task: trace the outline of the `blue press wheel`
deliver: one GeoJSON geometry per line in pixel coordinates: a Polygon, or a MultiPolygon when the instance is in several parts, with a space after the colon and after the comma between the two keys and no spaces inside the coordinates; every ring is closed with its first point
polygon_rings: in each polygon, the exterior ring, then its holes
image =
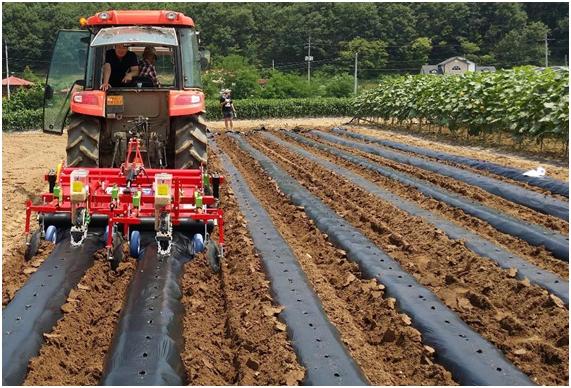
{"type": "Polygon", "coordinates": [[[193,248],[193,252],[194,254],[202,252],[204,249],[204,240],[202,235],[198,233],[194,235],[192,240],[193,248]]]}
{"type": "Polygon", "coordinates": [[[57,240],[57,228],[53,225],[49,225],[45,233],[45,239],[46,241],[50,241],[55,244],[57,240]]]}
{"type": "Polygon", "coordinates": [[[135,258],[138,258],[140,254],[140,232],[138,231],[132,231],[131,234],[129,243],[130,255],[131,256],[135,258]]]}

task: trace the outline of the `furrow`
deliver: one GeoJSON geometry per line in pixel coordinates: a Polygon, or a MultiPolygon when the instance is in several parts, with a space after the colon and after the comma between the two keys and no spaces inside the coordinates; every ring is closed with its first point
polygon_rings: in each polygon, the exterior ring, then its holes
{"type": "Polygon", "coordinates": [[[426,343],[435,348],[438,353],[440,362],[451,371],[454,377],[463,384],[489,385],[493,384],[510,385],[527,385],[532,384],[531,380],[504,358],[500,352],[463,322],[432,293],[401,268],[397,262],[382,251],[373,243],[280,169],[272,161],[250,145],[242,137],[234,135],[240,147],[256,159],[276,182],[280,188],[294,203],[305,207],[306,212],[315,222],[318,227],[327,234],[337,246],[347,251],[348,257],[359,263],[361,270],[366,277],[375,278],[385,285],[388,295],[395,297],[399,308],[404,312],[411,316],[413,325],[419,329],[423,335],[426,343]]]}
{"type": "Polygon", "coordinates": [[[68,236],[58,243],[50,255],[17,293],[2,313],[2,379],[4,385],[20,385],[26,376],[28,363],[31,358],[37,355],[44,341],[44,333],[48,333],[62,316],[60,308],[65,302],[69,293],[77,284],[93,262],[93,254],[102,244],[96,235],[91,234],[82,247],[72,247],[68,236]]]}
{"type": "Polygon", "coordinates": [[[421,217],[412,217],[392,206],[388,206],[373,195],[349,183],[331,171],[325,170],[273,143],[260,143],[256,136],[250,138],[255,145],[274,158],[277,163],[306,187],[379,246],[386,250],[420,282],[435,293],[469,325],[507,354],[510,359],[535,379],[552,384],[567,373],[567,365],[561,361],[567,358],[568,346],[564,343],[567,333],[567,310],[561,301],[538,287],[530,285],[528,281],[517,281],[511,277],[517,274],[500,270],[493,262],[475,255],[460,241],[451,241],[440,231],[428,224],[421,217]],[[530,314],[535,317],[532,323],[528,318],[530,314]]]}
{"type": "MultiPolygon", "coordinates": [[[[225,251],[219,274],[212,273],[204,255],[200,254],[185,266],[185,272],[182,279],[183,297],[182,301],[185,306],[184,327],[185,346],[183,357],[188,382],[193,385],[297,385],[304,377],[304,368],[300,366],[287,335],[286,331],[281,330],[281,324],[276,317],[279,307],[275,305],[267,279],[262,269],[262,263],[245,225],[245,220],[238,207],[235,195],[227,182],[220,187],[221,206],[224,210],[225,251]]],[[[208,168],[210,173],[217,172],[224,175],[218,156],[211,147],[209,152],[208,168]]]]}
{"type": "Polygon", "coordinates": [[[378,144],[399,150],[425,156],[441,161],[451,162],[502,176],[520,182],[546,190],[554,194],[558,194],[569,198],[569,184],[549,177],[532,177],[523,175],[524,171],[519,169],[504,166],[494,163],[461,156],[439,151],[435,151],[425,148],[410,145],[393,141],[384,140],[374,137],[348,131],[343,128],[335,127],[332,132],[361,140],[378,144]]]}
{"type": "Polygon", "coordinates": [[[329,320],[335,325],[343,342],[370,382],[375,385],[454,385],[449,372],[436,362],[433,349],[423,346],[421,332],[410,326],[410,317],[395,310],[394,300],[384,297],[384,286],[373,279],[369,280],[363,279],[357,265],[348,259],[345,252],[334,247],[307,216],[302,208],[294,205],[272,184],[268,184],[268,179],[260,167],[224,136],[219,141],[247,181],[249,187],[271,217],[274,225],[293,251],[300,265],[320,300],[329,320]]]}
{"type": "Polygon", "coordinates": [[[549,197],[500,181],[439,163],[427,161],[413,156],[409,156],[384,148],[367,145],[360,142],[350,141],[334,135],[319,131],[312,131],[312,133],[334,143],[352,147],[398,162],[411,165],[426,170],[456,179],[481,188],[491,193],[532,209],[541,213],[552,215],[566,221],[569,219],[569,204],[565,202],[549,197]]]}
{"type": "Polygon", "coordinates": [[[327,319],[317,298],[308,284],[304,274],[291,250],[274,227],[269,216],[263,209],[245,183],[244,179],[225,155],[221,155],[222,166],[230,174],[231,184],[237,195],[237,201],[246,218],[255,246],[260,253],[276,299],[284,308],[279,315],[287,324],[292,344],[306,370],[305,385],[363,385],[368,384],[358,367],[347,353],[336,331],[327,319]]]}
{"type": "Polygon", "coordinates": [[[453,240],[463,241],[467,248],[479,255],[494,260],[502,269],[510,269],[514,268],[517,270],[516,277],[523,280],[527,278],[532,282],[548,290],[563,300],[568,307],[569,301],[568,289],[569,285],[568,281],[550,272],[539,268],[519,257],[468,230],[461,228],[437,215],[421,208],[412,202],[403,199],[383,189],[372,182],[338,165],[322,159],[299,147],[285,141],[269,133],[261,133],[264,137],[287,148],[291,151],[299,154],[325,168],[330,170],[357,185],[410,215],[422,217],[436,227],[443,231],[453,240]]]}
{"type": "Polygon", "coordinates": [[[366,159],[327,145],[297,134],[288,132],[288,136],[306,144],[338,156],[346,160],[404,184],[414,187],[425,195],[453,206],[490,224],[500,231],[519,238],[535,246],[544,246],[557,258],[567,262],[569,258],[569,248],[568,239],[559,234],[536,225],[532,225],[497,212],[487,207],[473,201],[467,200],[456,194],[439,188],[427,182],[422,181],[407,174],[399,172],[391,168],[381,166],[366,159]]]}

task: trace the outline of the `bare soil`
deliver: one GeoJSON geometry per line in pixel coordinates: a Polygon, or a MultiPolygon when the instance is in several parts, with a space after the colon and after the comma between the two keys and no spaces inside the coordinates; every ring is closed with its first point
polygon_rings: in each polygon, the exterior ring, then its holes
{"type": "Polygon", "coordinates": [[[280,233],[292,248],[302,267],[318,295],[329,318],[340,332],[343,341],[370,381],[374,385],[418,385],[422,384],[445,385],[454,384],[449,372],[435,362],[432,354],[423,347],[421,334],[411,326],[408,317],[396,311],[393,301],[383,298],[383,287],[374,280],[363,279],[356,265],[347,259],[345,253],[333,247],[302,211],[281,196],[269,179],[250,157],[235,147],[232,142],[220,137],[219,143],[248,181],[250,188],[268,211],[280,233]]]}
{"type": "Polygon", "coordinates": [[[29,364],[29,372],[23,385],[98,385],[102,374],[105,356],[110,345],[119,316],[123,306],[125,292],[134,273],[136,265],[133,260],[121,263],[116,273],[112,271],[102,250],[96,257],[95,263],[86,273],[78,285],[71,291],[66,303],[61,308],[64,314],[51,333],[44,334],[45,343],[42,347],[38,356],[33,358],[29,364]]]}
{"type": "MultiPolygon", "coordinates": [[[[256,252],[233,193],[227,184],[221,187],[221,203],[225,213],[225,253],[220,274],[212,273],[203,254],[186,264],[182,282],[183,303],[186,307],[184,323],[185,350],[182,356],[190,385],[298,385],[304,376],[304,369],[298,362],[282,325],[278,325],[277,313],[279,309],[274,304],[260,258],[256,252]]],[[[223,172],[216,157],[212,152],[209,156],[209,171],[223,172]]]]}
{"type": "MultiPolygon", "coordinates": [[[[445,189],[459,194],[465,197],[473,199],[487,206],[500,212],[525,221],[529,223],[541,225],[565,235],[569,234],[569,223],[554,216],[543,214],[527,207],[517,204],[488,192],[483,189],[476,187],[455,179],[416,167],[409,165],[392,161],[389,159],[358,150],[354,148],[333,143],[312,135],[308,134],[312,139],[360,156],[380,164],[411,175],[425,181],[432,183],[445,189]]],[[[569,201],[566,197],[564,201],[569,201]]]]}
{"type": "Polygon", "coordinates": [[[52,243],[41,240],[37,255],[29,261],[24,261],[25,244],[15,247],[11,252],[12,257],[9,261],[9,265],[7,265],[3,268],[3,272],[7,275],[3,275],[2,299],[2,306],[6,306],[14,297],[16,293],[47,258],[52,251],[54,246],[52,243]]]}
{"type": "Polygon", "coordinates": [[[390,140],[449,153],[493,162],[507,167],[518,168],[524,170],[535,168],[541,165],[547,170],[547,176],[564,181],[569,181],[569,171],[566,159],[550,158],[544,155],[534,153],[514,152],[513,144],[508,149],[495,147],[491,144],[460,144],[461,140],[439,135],[427,136],[422,134],[391,130],[387,127],[383,128],[375,128],[368,126],[356,126],[350,125],[345,127],[355,132],[370,136],[374,136],[384,140],[390,140]],[[508,151],[510,148],[512,152],[508,151]]]}
{"type": "MultiPolygon", "coordinates": [[[[326,129],[342,125],[350,120],[350,117],[340,117],[336,118],[324,117],[319,118],[294,118],[272,119],[248,120],[237,119],[233,121],[233,131],[247,131],[252,129],[264,127],[267,129],[291,129],[298,127],[321,129],[326,129]]],[[[208,124],[208,128],[216,132],[225,132],[225,126],[224,121],[210,121],[208,124]]]]}
{"type": "MultiPolygon", "coordinates": [[[[538,384],[568,384],[568,310],[543,289],[515,279],[488,260],[479,257],[422,220],[405,214],[328,171],[259,136],[248,136],[249,141],[396,259],[422,283],[434,292],[467,323],[502,350],[511,361],[538,384]]],[[[276,305],[261,260],[251,239],[234,194],[228,185],[223,185],[221,205],[225,212],[226,254],[219,274],[213,274],[202,254],[187,264],[181,281],[185,346],[182,358],[190,385],[299,385],[303,380],[305,371],[298,361],[287,336],[287,329],[279,319],[280,306],[276,305]]],[[[450,373],[438,363],[438,355],[425,346],[420,333],[410,325],[410,318],[398,311],[394,299],[385,297],[383,284],[362,278],[357,266],[348,260],[344,252],[335,248],[307,217],[304,211],[287,200],[253,159],[243,152],[225,134],[223,122],[213,122],[208,125],[216,134],[218,144],[230,156],[294,253],[321,302],[328,318],[337,329],[350,354],[360,366],[368,380],[375,385],[455,385],[450,373]]],[[[99,383],[104,362],[135,266],[133,261],[124,262],[117,273],[112,272],[99,251],[93,265],[70,294],[62,309],[64,314],[52,331],[45,334],[40,354],[31,360],[25,385],[95,385],[99,383]]],[[[66,136],[58,137],[35,132],[3,134],[2,221],[3,232],[2,285],[3,306],[7,304],[51,252],[53,244],[43,242],[38,256],[29,262],[24,261],[24,204],[26,200],[38,201],[40,193],[48,188],[42,177],[65,157],[66,136]]],[[[499,243],[537,265],[568,278],[568,265],[554,258],[544,249],[532,247],[518,239],[506,235],[461,211],[425,197],[419,192],[319,151],[304,147],[369,179],[389,190],[499,243]]],[[[549,174],[559,179],[567,179],[568,169],[558,165],[478,148],[459,147],[423,140],[411,135],[374,131],[390,139],[492,161],[520,168],[546,167],[549,174]]],[[[327,130],[347,122],[351,118],[313,118],[309,119],[235,120],[234,130],[314,128],[327,130]]],[[[473,187],[443,178],[436,183],[477,197],[503,211],[549,226],[550,220],[489,197],[473,187]]],[[[209,170],[224,174],[216,154],[210,150],[209,170]]],[[[549,227],[562,232],[568,231],[568,224],[557,221],[549,227]]],[[[423,173],[410,170],[423,179],[434,179],[423,173]]],[[[349,127],[365,134],[363,127],[349,127]]]]}
{"type": "MultiPolygon", "coordinates": [[[[26,263],[23,259],[25,248],[24,224],[25,220],[25,201],[30,200],[37,202],[41,193],[47,190],[47,184],[42,177],[51,169],[55,167],[65,155],[65,137],[51,136],[38,132],[28,132],[26,133],[2,133],[3,150],[2,157],[2,305],[6,305],[37,267],[49,254],[54,246],[50,244],[42,244],[38,257],[30,263],[26,263]]],[[[37,224],[31,223],[32,227],[37,229],[37,224]]]]}
{"type": "MultiPolygon", "coordinates": [[[[523,257],[527,260],[540,267],[554,272],[565,278],[568,278],[568,264],[553,257],[551,253],[542,247],[535,247],[520,239],[501,232],[482,220],[467,214],[459,209],[425,196],[417,190],[364,168],[360,167],[332,154],[295,142],[295,144],[323,158],[340,165],[364,177],[390,191],[404,198],[415,202],[423,208],[434,212],[455,223],[487,238],[513,252],[523,257]]],[[[275,133],[287,141],[292,140],[279,132],[275,133]]]]}
{"type": "Polygon", "coordinates": [[[417,217],[413,217],[387,204],[332,172],[328,171],[274,143],[257,136],[250,136],[249,141],[271,158],[308,189],[334,209],[397,260],[416,277],[419,282],[433,291],[468,324],[503,351],[510,360],[540,384],[562,384],[568,380],[568,345],[565,340],[568,336],[568,310],[554,304],[548,292],[538,287],[515,279],[506,271],[500,269],[490,261],[476,255],[465,247],[461,242],[449,240],[442,232],[417,217]],[[521,357],[522,349],[526,350],[525,357],[521,357]],[[535,317],[530,323],[529,316],[535,317]]]}

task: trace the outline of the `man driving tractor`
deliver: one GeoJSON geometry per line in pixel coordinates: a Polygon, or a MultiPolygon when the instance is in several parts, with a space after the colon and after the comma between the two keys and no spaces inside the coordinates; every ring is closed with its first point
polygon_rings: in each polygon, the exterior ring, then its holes
{"type": "Polygon", "coordinates": [[[111,87],[120,87],[132,82],[133,78],[139,75],[139,69],[138,60],[136,54],[128,50],[128,48],[123,44],[116,44],[113,49],[107,50],[105,57],[105,63],[103,69],[103,82],[100,88],[101,90],[106,91],[111,87]]]}

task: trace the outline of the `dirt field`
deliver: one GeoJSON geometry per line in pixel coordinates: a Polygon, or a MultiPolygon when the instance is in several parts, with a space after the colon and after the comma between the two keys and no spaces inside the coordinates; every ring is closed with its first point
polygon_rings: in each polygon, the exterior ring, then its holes
{"type": "MultiPolygon", "coordinates": [[[[312,128],[329,129],[347,122],[349,118],[319,119],[235,121],[235,130],[249,134],[243,138],[392,258],[421,285],[432,292],[472,330],[501,351],[505,358],[539,385],[568,385],[568,338],[569,312],[562,300],[528,279],[519,279],[512,270],[501,269],[495,262],[472,251],[461,241],[452,239],[424,219],[408,214],[330,170],[250,129],[265,127],[282,140],[347,169],[485,239],[567,282],[569,264],[555,258],[546,248],[533,246],[449,205],[426,197],[416,190],[333,155],[295,141],[277,129],[312,128]]],[[[184,346],[181,356],[186,381],[192,385],[298,385],[303,383],[307,368],[297,355],[290,331],[280,316],[283,307],[276,304],[272,285],[231,185],[226,183],[221,190],[221,205],[225,213],[226,254],[219,274],[212,273],[203,254],[186,264],[180,281],[184,346]]],[[[387,295],[385,285],[363,275],[359,267],[320,230],[306,212],[288,199],[265,170],[226,133],[222,122],[210,123],[218,148],[230,158],[291,250],[346,351],[362,372],[365,380],[374,385],[457,385],[459,381],[442,362],[434,348],[427,345],[422,331],[398,306],[398,302],[387,295]]],[[[25,385],[97,385],[101,379],[104,363],[136,265],[133,259],[122,264],[116,273],[110,270],[101,253],[67,298],[62,317],[45,338],[40,353],[29,362],[25,385]]],[[[37,202],[39,194],[47,189],[42,176],[65,157],[66,136],[58,137],[33,132],[3,135],[2,272],[3,307],[7,304],[49,255],[54,245],[43,241],[39,255],[30,262],[24,262],[24,203],[28,198],[37,202]]],[[[334,146],[454,192],[505,214],[563,235],[569,235],[568,222],[516,204],[459,181],[342,146],[334,146]]],[[[414,145],[482,159],[521,169],[534,168],[541,163],[552,177],[568,181],[567,167],[475,148],[460,147],[364,127],[348,126],[349,130],[414,145]]],[[[210,151],[208,169],[226,175],[219,154],[210,151]]],[[[484,174],[504,182],[519,183],[490,174],[484,174]]],[[[309,134],[307,138],[332,145],[309,134]]]]}

